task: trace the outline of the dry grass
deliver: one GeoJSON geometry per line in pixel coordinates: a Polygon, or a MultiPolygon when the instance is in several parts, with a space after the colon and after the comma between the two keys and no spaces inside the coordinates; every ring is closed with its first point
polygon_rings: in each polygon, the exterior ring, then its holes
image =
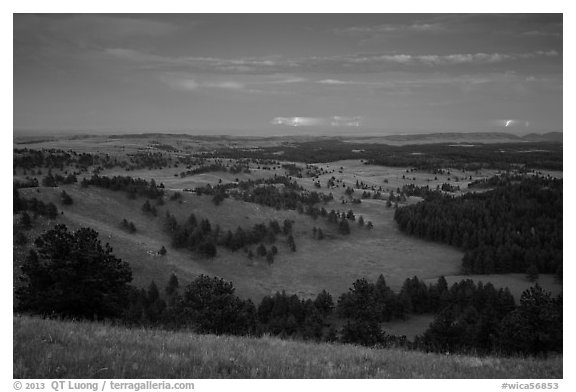
{"type": "MultiPolygon", "coordinates": [[[[214,206],[209,197],[183,193],[183,203],[171,202],[160,208],[157,219],[143,215],[140,209],[145,199],[129,200],[124,193],[107,191],[96,187],[82,188],[76,185],[64,187],[74,200],[73,206],[61,207],[65,214],[56,220],[72,227],[90,226],[99,232],[103,242],[110,242],[116,254],[131,264],[136,284],[145,286],[153,279],[162,285],[166,282],[171,272],[175,272],[185,282],[202,273],[220,276],[233,282],[239,295],[259,301],[263,296],[282,290],[304,297],[313,297],[324,288],[336,297],[349,289],[354,280],[365,277],[374,280],[382,273],[393,288],[398,290],[405,279],[416,275],[422,278],[431,278],[458,273],[463,253],[450,247],[406,236],[397,229],[393,219],[393,209],[387,209],[382,201],[368,201],[358,206],[343,206],[335,200],[326,207],[337,209],[351,208],[374,222],[375,228],[371,231],[353,224],[352,234],[348,236],[337,235],[335,228],[322,219],[314,220],[310,217],[291,211],[280,211],[251,203],[227,199],[219,206],[214,206]],[[220,247],[218,256],[212,260],[200,258],[189,252],[170,248],[170,239],[162,230],[162,219],[166,210],[183,220],[193,212],[198,217],[207,217],[214,225],[219,224],[221,228],[234,230],[238,225],[246,228],[271,219],[296,221],[294,226],[297,252],[291,253],[283,237],[279,237],[277,244],[279,252],[272,267],[257,257],[251,262],[242,251],[232,252],[220,247]],[[124,218],[133,221],[138,231],[134,234],[129,234],[120,228],[119,223],[124,218]],[[312,226],[321,227],[330,239],[319,241],[312,238],[312,226]],[[164,244],[168,250],[167,256],[161,257],[153,254],[164,244]]],[[[60,189],[42,188],[40,196],[33,189],[21,190],[24,197],[29,193],[59,203],[60,189]]]]}
{"type": "Polygon", "coordinates": [[[562,355],[547,359],[480,357],[456,355],[430,354],[393,349],[379,350],[349,345],[321,344],[287,341],[269,337],[259,338],[218,336],[137,329],[127,329],[94,323],[66,322],[16,316],[13,321],[14,333],[13,378],[314,378],[562,378],[562,355]]]}

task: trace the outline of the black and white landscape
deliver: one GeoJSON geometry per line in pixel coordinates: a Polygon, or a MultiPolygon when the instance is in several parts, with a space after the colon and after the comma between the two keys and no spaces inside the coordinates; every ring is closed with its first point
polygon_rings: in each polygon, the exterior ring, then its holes
{"type": "Polygon", "coordinates": [[[14,14],[13,235],[14,326],[13,378],[181,378],[563,378],[563,133],[562,106],[563,16],[559,14],[14,14]]]}

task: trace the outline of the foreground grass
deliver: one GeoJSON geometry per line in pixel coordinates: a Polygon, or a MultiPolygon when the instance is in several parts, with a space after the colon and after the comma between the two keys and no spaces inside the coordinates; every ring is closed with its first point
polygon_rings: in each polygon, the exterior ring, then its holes
{"type": "Polygon", "coordinates": [[[317,344],[282,340],[268,337],[258,338],[218,336],[139,329],[128,329],[95,323],[54,321],[25,316],[15,316],[13,320],[14,331],[13,378],[562,378],[562,356],[543,360],[514,358],[478,357],[454,355],[429,354],[396,349],[378,350],[349,345],[317,344]]]}

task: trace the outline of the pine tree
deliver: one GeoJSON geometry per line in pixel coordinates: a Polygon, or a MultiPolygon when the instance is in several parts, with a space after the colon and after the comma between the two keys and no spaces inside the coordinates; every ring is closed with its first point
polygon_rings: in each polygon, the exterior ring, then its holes
{"type": "Polygon", "coordinates": [[[334,308],[334,303],[332,297],[327,291],[323,290],[319,293],[314,301],[314,305],[318,310],[323,317],[327,316],[331,313],[334,308]]]}
{"type": "Polygon", "coordinates": [[[148,287],[147,295],[147,299],[149,303],[152,303],[159,299],[159,291],[157,286],[155,282],[153,280],[148,287]]]}
{"type": "Polygon", "coordinates": [[[535,264],[531,264],[527,269],[526,271],[526,275],[527,279],[531,282],[535,282],[537,279],[538,281],[539,271],[536,265],[535,264]]]}
{"type": "Polygon", "coordinates": [[[537,284],[523,292],[518,308],[508,314],[502,322],[499,331],[499,346],[506,352],[512,353],[537,354],[552,351],[561,351],[563,339],[563,303],[561,295],[553,299],[550,292],[543,289],[537,284]]]}
{"type": "Polygon", "coordinates": [[[291,251],[294,252],[296,251],[296,246],[293,235],[291,233],[288,237],[287,242],[288,240],[288,245],[291,251]]]}
{"type": "Polygon", "coordinates": [[[65,191],[63,190],[61,194],[61,200],[63,205],[69,205],[73,204],[73,200],[69,194],[65,191]]]}
{"type": "Polygon", "coordinates": [[[151,205],[149,200],[146,200],[142,206],[142,211],[146,213],[151,211],[152,206],[151,205]]]}
{"type": "Polygon", "coordinates": [[[89,319],[119,316],[126,307],[128,284],[132,279],[132,274],[128,264],[114,256],[108,244],[103,248],[98,238],[98,233],[91,229],[83,228],[70,233],[65,225],[56,225],[55,228],[45,233],[35,241],[36,249],[31,251],[21,268],[23,275],[23,285],[18,288],[16,294],[19,310],[45,315],[56,315],[89,319]]]}
{"type": "Polygon", "coordinates": [[[290,234],[292,231],[292,221],[291,221],[287,219],[283,221],[283,234],[286,235],[290,234]]]}
{"type": "Polygon", "coordinates": [[[267,253],[266,246],[265,248],[264,244],[260,244],[257,248],[257,255],[261,257],[264,257],[267,253]]]}
{"type": "Polygon", "coordinates": [[[173,273],[172,273],[169,279],[167,286],[166,285],[165,291],[168,296],[171,296],[177,293],[179,288],[179,282],[177,276],[173,273]]]}
{"type": "Polygon", "coordinates": [[[202,243],[201,243],[199,247],[198,248],[199,253],[205,256],[210,258],[215,257],[217,253],[217,249],[215,245],[212,241],[208,240],[202,243]]]}
{"type": "Polygon", "coordinates": [[[338,229],[339,233],[345,235],[350,234],[350,228],[348,223],[346,219],[343,217],[340,222],[339,224],[339,228],[338,229]]]}

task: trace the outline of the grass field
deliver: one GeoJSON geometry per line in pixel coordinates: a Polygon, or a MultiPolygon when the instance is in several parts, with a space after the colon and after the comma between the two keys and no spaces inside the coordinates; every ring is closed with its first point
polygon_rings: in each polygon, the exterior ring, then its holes
{"type": "MultiPolygon", "coordinates": [[[[314,220],[310,217],[291,211],[283,211],[227,198],[220,206],[215,206],[207,196],[200,197],[184,192],[182,203],[168,201],[159,211],[157,219],[146,216],[139,210],[145,199],[129,200],[123,192],[111,192],[95,187],[84,189],[76,185],[64,187],[76,202],[71,206],[62,208],[66,213],[57,220],[74,227],[91,226],[100,233],[104,242],[110,242],[116,254],[130,263],[134,272],[134,283],[145,286],[153,279],[163,286],[172,272],[176,273],[184,283],[201,273],[220,276],[233,282],[239,295],[259,301],[263,296],[282,290],[304,297],[313,297],[324,288],[336,296],[348,290],[354,280],[364,277],[374,280],[382,273],[393,289],[398,290],[406,278],[415,276],[432,281],[442,275],[449,277],[449,283],[468,277],[459,275],[462,253],[455,248],[407,236],[399,231],[393,219],[394,208],[386,208],[384,200],[364,199],[361,204],[342,204],[341,199],[348,199],[342,186],[328,190],[325,183],[333,175],[346,184],[353,185],[358,180],[367,184],[392,189],[405,183],[432,186],[447,181],[448,175],[439,175],[437,180],[429,173],[408,173],[400,168],[367,166],[358,161],[347,160],[321,165],[331,173],[321,176],[322,192],[333,192],[335,199],[325,208],[345,211],[352,208],[356,215],[373,222],[375,228],[371,231],[352,224],[352,235],[342,236],[323,219],[314,220]],[[257,258],[250,261],[242,251],[231,252],[221,247],[217,258],[210,260],[200,258],[189,252],[170,248],[170,238],[161,230],[162,218],[167,210],[182,220],[191,213],[208,218],[224,230],[235,230],[239,225],[245,228],[274,219],[281,222],[285,219],[294,220],[297,252],[291,253],[281,236],[277,242],[280,251],[272,266],[257,258]],[[138,230],[136,234],[129,234],[120,228],[119,223],[124,218],[134,222],[138,230]],[[328,238],[320,242],[312,238],[312,226],[321,227],[328,238]],[[169,249],[168,256],[160,257],[155,253],[163,245],[169,249]],[[403,174],[413,179],[401,180],[403,174]]],[[[164,182],[167,188],[181,189],[202,184],[234,181],[231,173],[207,173],[182,179],[173,175],[174,169],[132,171],[124,174],[164,182]]],[[[517,300],[529,284],[522,276],[506,275],[477,276],[477,280],[490,281],[498,287],[509,287],[517,300]]],[[[58,204],[60,189],[41,188],[41,197],[32,189],[23,189],[21,193],[52,200],[58,204]]],[[[242,179],[267,177],[273,175],[272,171],[254,169],[250,174],[242,174],[242,179]]],[[[554,292],[560,292],[562,286],[542,276],[541,285],[554,292]]],[[[298,183],[311,190],[315,190],[312,178],[301,178],[298,183]]],[[[496,172],[481,171],[472,178],[483,178],[496,172]]],[[[103,175],[123,174],[121,171],[104,171],[103,175]]],[[[465,187],[463,182],[456,183],[451,175],[452,184],[465,187]]],[[[278,169],[278,175],[284,174],[284,169],[278,169]]]]}
{"type": "Polygon", "coordinates": [[[456,355],[428,354],[397,349],[373,349],[349,345],[305,343],[268,337],[260,338],[217,336],[141,329],[128,329],[93,323],[55,321],[16,315],[13,319],[13,377],[18,379],[41,378],[182,378],[416,378],[498,378],[523,379],[562,378],[562,355],[546,359],[483,357],[456,355]]]}
{"type": "MultiPolygon", "coordinates": [[[[216,207],[206,195],[201,197],[184,192],[182,203],[167,201],[155,219],[140,212],[145,199],[129,200],[124,193],[107,191],[96,187],[84,189],[77,185],[54,188],[22,189],[21,194],[55,202],[65,213],[54,222],[39,219],[40,225],[27,234],[31,240],[56,223],[64,223],[72,229],[88,226],[99,232],[102,241],[111,243],[116,255],[130,263],[136,285],[145,287],[154,279],[162,288],[172,273],[177,274],[183,286],[200,274],[216,275],[233,282],[239,296],[259,301],[263,296],[284,290],[304,298],[313,297],[324,288],[336,298],[348,289],[357,278],[375,280],[381,273],[393,289],[398,291],[406,278],[416,276],[431,282],[444,274],[450,284],[466,278],[492,283],[497,287],[509,287],[516,300],[530,284],[522,274],[471,276],[459,275],[463,253],[455,248],[407,236],[399,231],[393,219],[394,209],[385,207],[385,200],[363,199],[361,204],[341,203],[350,199],[344,192],[347,186],[354,186],[357,180],[369,186],[382,187],[384,195],[406,184],[435,187],[446,182],[461,187],[465,193],[469,180],[490,177],[498,172],[494,170],[436,175],[424,172],[407,172],[406,168],[365,165],[359,160],[344,160],[335,162],[316,164],[327,172],[319,177],[321,189],[315,187],[313,177],[297,179],[298,183],[308,190],[334,194],[334,200],[324,208],[345,211],[352,209],[355,214],[374,224],[373,231],[352,224],[352,234],[343,237],[323,219],[316,220],[292,211],[281,211],[245,202],[228,199],[216,207]],[[170,245],[171,240],[162,230],[163,217],[168,210],[182,221],[192,213],[201,218],[209,218],[213,225],[218,224],[224,230],[234,230],[239,226],[246,228],[275,219],[281,222],[285,219],[293,219],[297,252],[290,252],[284,238],[280,236],[276,244],[280,252],[271,266],[258,257],[250,261],[243,251],[232,252],[220,247],[216,259],[206,259],[184,250],[173,249],[170,245]],[[61,206],[59,200],[60,189],[65,189],[75,201],[72,206],[61,206]],[[125,218],[135,224],[137,232],[130,235],[120,227],[120,221],[125,218]],[[327,238],[320,242],[312,238],[313,226],[321,227],[327,238]],[[326,183],[333,175],[338,181],[338,187],[328,189],[326,183]],[[156,252],[164,245],[169,253],[162,258],[156,252]]],[[[279,146],[291,140],[258,140],[248,141],[180,139],[168,136],[153,138],[113,139],[98,137],[75,139],[62,139],[25,146],[34,148],[49,147],[116,154],[146,150],[155,139],[185,151],[193,151],[238,145],[244,148],[275,145],[279,146]]],[[[285,174],[285,170],[277,166],[275,170],[262,170],[252,163],[251,174],[215,172],[180,178],[179,174],[184,168],[127,171],[120,169],[103,170],[105,176],[126,175],[164,183],[167,189],[179,190],[207,184],[228,183],[236,180],[258,179],[285,174]]],[[[388,326],[393,334],[412,336],[424,332],[430,320],[424,317],[388,326]]],[[[562,291],[562,286],[546,276],[540,276],[539,284],[556,294],[562,291]]],[[[14,246],[16,266],[25,257],[27,247],[14,246]]],[[[362,190],[355,190],[354,197],[360,197],[362,190]]],[[[562,172],[548,173],[562,178],[562,172]]],[[[419,199],[411,197],[407,203],[414,203],[419,199]]]]}
{"type": "MultiPolygon", "coordinates": [[[[382,273],[393,288],[398,290],[405,279],[415,275],[426,278],[458,274],[462,253],[450,247],[406,236],[398,230],[392,218],[394,210],[385,208],[383,200],[362,206],[366,216],[373,220],[375,227],[372,231],[353,224],[352,234],[345,236],[337,234],[334,226],[329,226],[322,218],[315,221],[310,217],[291,211],[280,211],[250,203],[227,199],[219,206],[215,206],[208,197],[183,194],[183,203],[169,202],[159,208],[158,217],[154,218],[145,215],[139,210],[145,199],[129,200],[123,192],[113,192],[94,187],[84,188],[76,185],[64,187],[74,200],[73,206],[60,207],[65,213],[56,220],[72,227],[89,226],[100,232],[102,242],[109,242],[117,255],[131,264],[136,284],[146,285],[153,279],[163,286],[171,273],[175,272],[184,282],[201,273],[220,276],[233,282],[239,295],[257,300],[266,295],[283,290],[304,297],[312,297],[324,289],[336,296],[348,290],[354,280],[364,277],[374,280],[382,273]],[[232,252],[220,247],[218,256],[213,259],[203,259],[189,252],[171,248],[169,238],[162,230],[162,219],[167,209],[182,221],[192,212],[199,217],[205,217],[225,230],[241,226],[247,228],[274,218],[281,222],[285,219],[293,219],[297,249],[295,253],[290,252],[284,238],[280,236],[277,243],[279,252],[272,266],[256,258],[251,262],[242,251],[232,252]],[[120,228],[120,221],[124,218],[133,221],[138,231],[134,234],[129,234],[120,228]],[[312,238],[312,226],[322,227],[328,238],[320,242],[312,238]],[[154,253],[164,244],[169,253],[162,258],[154,253]]],[[[60,188],[42,188],[40,195],[34,189],[22,189],[22,195],[39,197],[59,203],[60,188]]],[[[339,208],[340,204],[335,201],[326,208],[339,208]]]]}

